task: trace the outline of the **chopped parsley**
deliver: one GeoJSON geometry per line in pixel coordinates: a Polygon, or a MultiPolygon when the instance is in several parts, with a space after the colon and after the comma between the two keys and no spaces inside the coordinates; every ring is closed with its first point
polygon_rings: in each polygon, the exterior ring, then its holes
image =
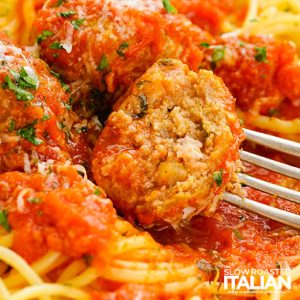
{"type": "Polygon", "coordinates": [[[71,23],[76,30],[79,30],[81,25],[84,23],[84,19],[79,19],[75,20],[72,20],[71,23]]]}
{"type": "Polygon", "coordinates": [[[255,50],[256,51],[255,58],[256,61],[259,62],[267,63],[267,51],[266,47],[256,47],[255,50]]]}
{"type": "Polygon", "coordinates": [[[268,115],[268,116],[272,117],[273,116],[278,115],[279,111],[278,109],[272,108],[270,110],[269,108],[268,115]]]}
{"type": "Polygon", "coordinates": [[[44,116],[43,114],[42,120],[45,121],[50,119],[50,116],[46,114],[44,116]]]}
{"type": "Polygon", "coordinates": [[[140,107],[143,112],[147,111],[148,109],[147,97],[144,95],[140,95],[139,97],[140,103],[140,107]]]}
{"type": "Polygon", "coordinates": [[[34,97],[31,93],[25,90],[26,89],[37,89],[39,84],[39,82],[38,78],[34,72],[28,73],[24,67],[21,67],[21,69],[19,73],[14,70],[10,70],[10,72],[13,76],[15,81],[15,83],[13,83],[10,77],[6,75],[4,82],[1,86],[5,89],[7,88],[10,90],[14,91],[15,94],[17,98],[17,100],[24,101],[31,101],[34,97]]]}
{"type": "Polygon", "coordinates": [[[63,103],[67,110],[71,110],[71,108],[72,108],[70,103],[64,103],[66,102],[63,103]]]}
{"type": "Polygon", "coordinates": [[[177,13],[177,9],[171,4],[170,0],[163,0],[162,3],[163,1],[163,5],[166,11],[171,14],[175,14],[177,13]]]}
{"type": "Polygon", "coordinates": [[[221,171],[215,171],[213,174],[213,179],[219,188],[222,184],[223,180],[223,170],[219,170],[221,171]]]}
{"type": "Polygon", "coordinates": [[[101,193],[100,189],[98,188],[96,188],[94,192],[94,194],[99,196],[101,193]]]}
{"type": "Polygon", "coordinates": [[[148,109],[148,104],[147,97],[144,95],[140,95],[138,96],[140,109],[141,110],[140,112],[136,114],[135,114],[130,115],[134,118],[143,118],[145,115],[148,109]]]}
{"type": "Polygon", "coordinates": [[[236,229],[234,229],[233,232],[236,237],[241,240],[243,239],[242,235],[240,231],[236,229]]]}
{"type": "Polygon", "coordinates": [[[8,222],[8,212],[6,210],[2,210],[1,212],[0,210],[0,224],[6,231],[10,231],[11,229],[11,228],[8,222]]]}
{"type": "Polygon", "coordinates": [[[24,101],[30,101],[34,98],[33,94],[29,92],[18,86],[12,82],[9,76],[7,76],[5,77],[5,81],[2,85],[2,86],[5,90],[7,88],[10,90],[14,91],[14,92],[16,96],[17,100],[24,101]]]}
{"type": "Polygon", "coordinates": [[[101,59],[100,64],[99,64],[97,69],[100,71],[102,71],[108,67],[109,65],[106,55],[107,54],[103,54],[102,58],[101,59]]]}
{"type": "Polygon", "coordinates": [[[37,43],[39,44],[43,41],[47,39],[49,37],[54,35],[54,33],[50,31],[46,30],[44,31],[39,35],[38,35],[37,39],[37,43]]]}
{"type": "Polygon", "coordinates": [[[9,132],[13,132],[15,128],[15,122],[12,118],[9,122],[8,128],[9,132]]]}
{"type": "Polygon", "coordinates": [[[35,134],[35,129],[33,125],[34,124],[31,124],[27,126],[18,130],[17,133],[19,135],[24,139],[30,142],[35,145],[39,145],[43,144],[43,141],[37,138],[35,134]]]}
{"type": "Polygon", "coordinates": [[[54,71],[49,68],[49,72],[58,79],[60,79],[60,74],[54,71]]]}
{"type": "Polygon", "coordinates": [[[210,46],[210,44],[206,42],[201,42],[200,45],[201,46],[205,48],[209,48],[210,46]]]}
{"type": "Polygon", "coordinates": [[[215,48],[212,54],[211,66],[213,70],[216,66],[217,62],[218,62],[224,59],[225,55],[225,48],[223,47],[219,47],[215,48]]]}
{"type": "Polygon", "coordinates": [[[65,18],[67,18],[75,14],[76,14],[76,12],[72,10],[70,10],[68,11],[62,12],[57,15],[64,17],[65,18]]]}
{"type": "Polygon", "coordinates": [[[29,198],[27,201],[32,204],[39,204],[41,201],[41,199],[36,197],[32,198],[29,198]]]}
{"type": "Polygon", "coordinates": [[[60,42],[56,42],[58,41],[55,42],[50,45],[50,48],[55,50],[62,49],[63,49],[63,47],[60,42]]]}
{"type": "Polygon", "coordinates": [[[118,55],[124,57],[125,55],[125,54],[124,50],[128,48],[129,46],[128,42],[123,42],[119,47],[116,52],[117,52],[118,55]]]}
{"type": "Polygon", "coordinates": [[[28,88],[29,89],[37,89],[39,84],[39,82],[38,78],[35,73],[33,73],[29,75],[27,71],[26,71],[24,67],[21,67],[21,70],[19,74],[14,78],[16,79],[19,86],[24,89],[28,88]]]}
{"type": "Polygon", "coordinates": [[[61,6],[65,1],[66,0],[58,0],[56,6],[61,6]]]}

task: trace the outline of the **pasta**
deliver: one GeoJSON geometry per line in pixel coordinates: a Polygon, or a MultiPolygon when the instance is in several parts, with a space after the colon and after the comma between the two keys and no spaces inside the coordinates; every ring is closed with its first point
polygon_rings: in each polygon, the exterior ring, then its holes
{"type": "MultiPolygon", "coordinates": [[[[234,294],[234,290],[225,289],[217,282],[219,275],[216,276],[213,282],[199,282],[197,266],[191,264],[186,266],[173,262],[166,262],[168,253],[161,249],[161,253],[158,256],[161,262],[153,263],[142,262],[135,259],[135,252],[143,249],[145,258],[154,251],[157,255],[157,249],[158,245],[147,236],[140,236],[136,231],[136,235],[127,238],[127,247],[122,246],[122,240],[119,243],[124,252],[120,253],[112,261],[110,265],[101,272],[92,267],[88,267],[83,260],[77,260],[71,261],[65,256],[56,252],[50,252],[30,266],[25,260],[10,249],[11,243],[2,244],[0,247],[0,259],[7,265],[14,268],[3,278],[0,285],[0,299],[12,299],[16,300],[33,299],[51,299],[51,296],[65,297],[69,299],[90,299],[90,295],[85,290],[100,278],[118,282],[124,282],[150,284],[165,282],[164,291],[168,294],[179,294],[188,290],[191,295],[193,290],[195,294],[205,290],[212,294],[227,295],[234,294]],[[44,280],[50,272],[63,265],[66,266],[59,273],[58,278],[56,282],[50,283],[44,280]],[[139,249],[135,249],[137,246],[133,237],[140,237],[139,249]]],[[[292,282],[296,282],[300,277],[300,265],[291,271],[292,282]]],[[[117,222],[119,228],[125,228],[132,227],[127,223],[121,220],[117,222]]],[[[258,299],[267,299],[271,300],[276,299],[276,294],[261,298],[258,293],[258,299]]],[[[243,292],[243,297],[253,297],[253,293],[248,293],[243,292]]],[[[2,240],[4,238],[11,239],[11,234],[1,235],[2,240]]],[[[293,299],[293,292],[289,291],[289,299],[293,299]]],[[[297,285],[294,292],[297,296],[297,285]]]]}
{"type": "MultiPolygon", "coordinates": [[[[300,2],[296,0],[261,0],[263,1],[251,0],[249,6],[249,12],[242,28],[237,30],[236,33],[249,35],[258,34],[271,34],[280,39],[286,39],[296,44],[299,53],[300,40],[299,38],[300,14],[300,2]]],[[[264,116],[260,115],[254,107],[251,117],[245,116],[245,120],[248,124],[258,128],[280,134],[283,137],[288,137],[291,135],[299,135],[299,120],[298,118],[291,120],[282,120],[276,116],[272,117],[264,116]]],[[[298,140],[298,137],[293,137],[291,138],[298,140]]]]}

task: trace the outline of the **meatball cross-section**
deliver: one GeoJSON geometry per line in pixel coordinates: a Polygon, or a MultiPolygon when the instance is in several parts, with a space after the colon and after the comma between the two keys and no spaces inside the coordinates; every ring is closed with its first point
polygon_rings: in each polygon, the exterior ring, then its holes
{"type": "Polygon", "coordinates": [[[142,225],[150,225],[164,221],[175,225],[183,219],[189,219],[200,212],[207,215],[214,211],[223,191],[235,172],[235,163],[238,159],[238,150],[243,136],[241,128],[234,110],[234,99],[220,78],[216,77],[209,71],[200,70],[198,74],[189,70],[187,66],[176,60],[162,59],[153,65],[127,92],[115,105],[114,111],[110,116],[94,150],[92,164],[95,181],[104,188],[117,207],[127,216],[138,219],[142,225]]]}

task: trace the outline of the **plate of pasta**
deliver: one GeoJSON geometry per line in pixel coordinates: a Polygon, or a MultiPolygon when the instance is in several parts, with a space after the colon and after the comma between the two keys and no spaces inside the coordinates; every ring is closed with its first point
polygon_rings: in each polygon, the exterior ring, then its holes
{"type": "Polygon", "coordinates": [[[237,176],[241,172],[300,192],[300,181],[239,160],[241,149],[300,167],[300,161],[294,157],[245,141],[244,127],[300,143],[300,0],[0,0],[0,286],[0,300],[53,299],[101,300],[176,299],[203,300],[223,299],[300,300],[300,234],[298,230],[234,206],[222,200],[225,191],[300,215],[300,205],[243,185],[237,176]],[[228,285],[228,274],[251,278],[251,284],[228,285]],[[284,270],[288,272],[290,284],[277,289],[270,283],[270,277],[276,283],[284,270]]]}

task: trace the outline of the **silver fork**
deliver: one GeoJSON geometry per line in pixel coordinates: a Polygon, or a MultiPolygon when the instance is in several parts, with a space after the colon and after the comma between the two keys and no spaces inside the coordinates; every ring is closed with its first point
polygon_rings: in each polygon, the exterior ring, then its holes
{"type": "MultiPolygon", "coordinates": [[[[257,202],[247,198],[242,198],[236,195],[229,193],[224,193],[224,200],[229,203],[247,210],[264,216],[289,226],[300,229],[300,215],[292,213],[267,205],[257,202]]],[[[246,129],[245,130],[247,140],[248,140],[273,149],[299,157],[300,157],[300,143],[295,142],[276,137],[266,134],[246,129]]],[[[300,204],[300,192],[296,191],[244,174],[239,174],[240,181],[245,185],[270,194],[275,195],[281,198],[300,204]]],[[[240,153],[241,160],[276,172],[296,179],[300,180],[300,169],[283,163],[279,162],[245,151],[241,150],[240,153]]]]}

